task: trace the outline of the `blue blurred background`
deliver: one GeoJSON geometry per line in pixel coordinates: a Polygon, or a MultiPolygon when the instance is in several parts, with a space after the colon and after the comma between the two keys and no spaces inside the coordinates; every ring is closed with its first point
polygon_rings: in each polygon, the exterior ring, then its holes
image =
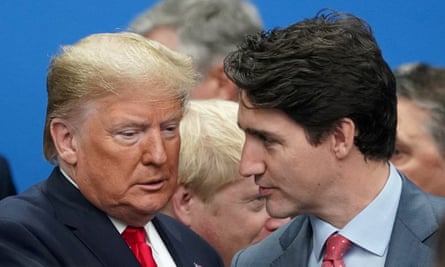
{"type": "MultiPolygon", "coordinates": [[[[132,18],[157,1],[151,0],[135,0],[127,1],[105,0],[78,0],[74,1],[44,0],[39,1],[27,0],[0,0],[0,16],[1,34],[0,41],[2,87],[0,91],[0,152],[9,160],[17,188],[19,193],[34,183],[46,178],[52,168],[44,159],[42,151],[42,133],[46,104],[46,91],[45,87],[46,69],[51,56],[56,53],[61,45],[70,44],[89,34],[100,32],[117,32],[125,29],[132,18]]],[[[409,1],[395,0],[390,1],[376,0],[372,1],[358,0],[353,1],[339,0],[282,0],[278,1],[264,0],[251,0],[257,6],[262,16],[265,28],[287,25],[301,19],[311,17],[322,8],[327,7],[352,13],[368,21],[372,27],[385,57],[392,68],[407,62],[422,61],[435,65],[444,65],[445,59],[444,47],[445,27],[442,21],[445,1],[439,0],[413,0],[409,1]]]]}

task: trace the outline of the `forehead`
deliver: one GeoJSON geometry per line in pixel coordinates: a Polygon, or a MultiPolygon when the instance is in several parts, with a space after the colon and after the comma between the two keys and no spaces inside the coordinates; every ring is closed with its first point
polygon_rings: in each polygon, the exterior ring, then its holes
{"type": "Polygon", "coordinates": [[[284,128],[286,124],[296,124],[289,116],[282,111],[277,109],[269,108],[260,108],[254,107],[252,103],[248,98],[245,93],[246,92],[241,92],[240,96],[240,102],[238,110],[238,123],[241,128],[247,128],[245,127],[254,128],[260,128],[260,126],[265,124],[269,125],[271,124],[276,126],[284,124],[284,128]]]}
{"type": "Polygon", "coordinates": [[[181,96],[187,92],[179,88],[177,88],[179,84],[170,83],[169,78],[165,78],[154,75],[148,75],[145,77],[125,77],[123,76],[109,83],[109,87],[112,89],[106,88],[105,89],[108,93],[113,94],[118,96],[122,96],[127,95],[127,96],[136,95],[147,97],[154,100],[165,99],[181,99],[181,96]]]}
{"type": "Polygon", "coordinates": [[[430,117],[429,113],[426,109],[422,108],[417,105],[411,100],[402,97],[398,99],[397,109],[398,113],[398,131],[405,131],[409,129],[416,130],[421,130],[423,125],[427,123],[430,117]]]}
{"type": "Polygon", "coordinates": [[[155,111],[159,113],[165,110],[180,110],[182,113],[184,106],[184,100],[176,91],[169,88],[165,84],[144,80],[136,80],[128,79],[125,81],[117,81],[107,89],[99,89],[99,93],[86,96],[83,98],[84,100],[82,105],[76,105],[83,110],[97,110],[110,109],[114,110],[122,108],[128,109],[132,107],[136,109],[155,111]]]}
{"type": "Polygon", "coordinates": [[[399,98],[397,106],[398,117],[397,126],[397,140],[399,144],[419,144],[419,140],[422,140],[422,143],[429,142],[434,142],[428,126],[431,118],[428,111],[418,106],[412,101],[404,98],[399,98]]]}

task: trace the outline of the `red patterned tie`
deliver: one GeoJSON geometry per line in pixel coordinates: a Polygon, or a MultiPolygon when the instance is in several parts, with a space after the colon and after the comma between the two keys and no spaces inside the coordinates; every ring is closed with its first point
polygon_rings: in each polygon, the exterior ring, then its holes
{"type": "Polygon", "coordinates": [[[146,233],[144,228],[140,227],[132,227],[128,226],[122,234],[122,236],[138,260],[142,267],[158,267],[154,260],[151,249],[148,245],[146,241],[146,233]]]}
{"type": "Polygon", "coordinates": [[[343,256],[350,247],[351,246],[351,242],[343,236],[339,234],[333,234],[327,239],[326,244],[325,251],[325,255],[323,259],[322,267],[344,267],[346,266],[343,260],[343,256]]]}

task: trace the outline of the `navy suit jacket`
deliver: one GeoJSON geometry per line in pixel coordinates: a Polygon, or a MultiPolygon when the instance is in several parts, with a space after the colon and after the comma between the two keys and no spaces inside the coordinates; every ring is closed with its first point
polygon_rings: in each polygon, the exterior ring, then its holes
{"type": "MultiPolygon", "coordinates": [[[[48,179],[32,187],[24,193],[0,201],[0,266],[48,267],[59,266],[83,266],[87,267],[104,266],[135,267],[140,266],[133,254],[106,214],[94,206],[60,173],[56,167],[48,179]]],[[[178,267],[212,266],[223,266],[221,259],[214,249],[206,242],[186,226],[167,216],[158,214],[152,221],[178,267]]]]}
{"type": "MultiPolygon", "coordinates": [[[[390,241],[386,260],[385,267],[424,267],[433,266],[435,247],[435,241],[437,237],[437,231],[442,215],[445,211],[445,198],[435,197],[424,192],[402,175],[402,191],[390,241]]],[[[307,267],[312,246],[312,228],[308,216],[297,216],[286,226],[282,227],[258,244],[237,253],[232,260],[232,267],[288,267],[307,267]]]]}
{"type": "Polygon", "coordinates": [[[16,194],[16,189],[12,179],[12,177],[8,162],[5,158],[0,156],[0,199],[1,199],[7,196],[14,195],[16,194]]]}

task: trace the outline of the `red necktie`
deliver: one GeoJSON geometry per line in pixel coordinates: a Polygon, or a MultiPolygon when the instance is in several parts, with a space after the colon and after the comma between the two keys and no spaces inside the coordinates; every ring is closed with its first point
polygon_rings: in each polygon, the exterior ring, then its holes
{"type": "Polygon", "coordinates": [[[325,255],[323,259],[322,267],[344,267],[346,266],[343,260],[343,256],[349,248],[351,246],[351,242],[343,236],[339,234],[333,234],[327,239],[326,244],[325,251],[325,255]]]}
{"type": "Polygon", "coordinates": [[[142,267],[158,267],[154,260],[151,249],[148,245],[146,241],[146,233],[144,228],[140,227],[132,227],[128,226],[122,234],[122,236],[138,260],[142,267]]]}

